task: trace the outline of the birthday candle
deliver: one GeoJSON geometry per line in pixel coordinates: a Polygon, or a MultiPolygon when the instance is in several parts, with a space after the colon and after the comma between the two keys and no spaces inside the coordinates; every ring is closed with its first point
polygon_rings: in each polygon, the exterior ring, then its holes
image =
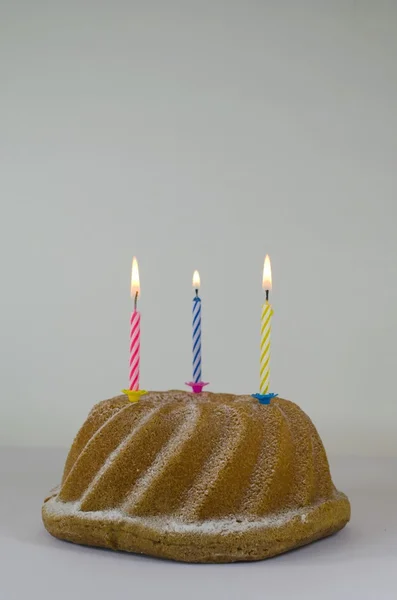
{"type": "Polygon", "coordinates": [[[200,286],[200,277],[198,271],[196,270],[193,276],[193,287],[195,290],[196,294],[193,300],[193,336],[192,334],[193,342],[193,382],[196,383],[201,382],[201,300],[198,295],[198,293],[200,286]]]}
{"type": "Polygon", "coordinates": [[[271,265],[269,256],[267,254],[264,262],[263,279],[262,286],[266,293],[266,298],[265,302],[262,306],[261,327],[260,361],[260,394],[267,394],[269,390],[270,370],[270,353],[271,331],[271,326],[273,311],[271,304],[269,302],[269,292],[272,288],[271,265]]]}
{"type": "Polygon", "coordinates": [[[130,350],[129,373],[129,379],[130,385],[129,389],[135,391],[139,390],[140,362],[140,314],[137,309],[137,301],[140,294],[140,288],[138,264],[135,256],[132,263],[131,280],[131,296],[134,301],[134,308],[131,315],[130,324],[130,350]]]}

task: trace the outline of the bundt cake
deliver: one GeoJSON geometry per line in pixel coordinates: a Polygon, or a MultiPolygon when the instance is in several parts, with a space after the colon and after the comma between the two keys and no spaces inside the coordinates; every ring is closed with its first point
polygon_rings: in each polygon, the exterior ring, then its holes
{"type": "Polygon", "coordinates": [[[44,525],[53,536],[76,543],[104,547],[191,562],[227,562],[263,559],[327,536],[341,529],[350,519],[350,505],[346,496],[336,490],[331,479],[326,454],[320,438],[310,419],[295,403],[276,397],[266,406],[250,396],[210,393],[193,394],[180,391],[163,392],[149,392],[136,403],[129,402],[126,396],[120,396],[101,402],[94,407],[75,439],[68,455],[61,484],[46,499],[42,510],[44,525]]]}

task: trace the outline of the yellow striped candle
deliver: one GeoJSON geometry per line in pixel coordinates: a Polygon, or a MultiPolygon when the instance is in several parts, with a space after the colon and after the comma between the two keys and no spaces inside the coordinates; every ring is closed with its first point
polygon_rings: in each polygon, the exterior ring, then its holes
{"type": "Polygon", "coordinates": [[[261,327],[260,361],[260,394],[266,394],[269,392],[270,370],[270,354],[271,332],[271,327],[273,311],[271,304],[269,302],[269,292],[272,288],[271,264],[269,256],[266,255],[264,263],[262,286],[266,293],[266,298],[265,302],[262,306],[261,327]]]}

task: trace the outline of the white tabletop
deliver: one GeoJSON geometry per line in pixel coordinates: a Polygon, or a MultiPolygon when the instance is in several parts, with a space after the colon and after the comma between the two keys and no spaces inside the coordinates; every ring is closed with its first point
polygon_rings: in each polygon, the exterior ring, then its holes
{"type": "Polygon", "coordinates": [[[38,599],[43,600],[81,600],[116,600],[120,598],[185,600],[206,599],[280,600],[285,598],[328,599],[397,600],[397,459],[331,459],[331,468],[336,485],[350,496],[352,507],[352,520],[344,530],[334,536],[273,559],[261,562],[220,565],[190,565],[74,545],[54,539],[43,528],[40,511],[42,500],[48,490],[59,482],[66,451],[58,449],[0,449],[0,600],[38,599]]]}

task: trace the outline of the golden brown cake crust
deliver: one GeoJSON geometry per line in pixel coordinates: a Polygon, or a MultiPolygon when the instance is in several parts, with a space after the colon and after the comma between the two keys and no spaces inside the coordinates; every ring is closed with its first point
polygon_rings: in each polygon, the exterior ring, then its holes
{"type": "Polygon", "coordinates": [[[276,397],[269,405],[261,405],[251,396],[205,393],[198,395],[178,391],[148,393],[137,403],[130,403],[124,395],[96,404],[75,439],[66,462],[61,485],[46,501],[43,507],[43,521],[51,535],[77,543],[123,550],[191,562],[225,562],[262,559],[305,544],[338,531],[350,519],[350,505],[345,495],[337,491],[332,482],[323,445],[313,424],[298,405],[276,397]]]}

